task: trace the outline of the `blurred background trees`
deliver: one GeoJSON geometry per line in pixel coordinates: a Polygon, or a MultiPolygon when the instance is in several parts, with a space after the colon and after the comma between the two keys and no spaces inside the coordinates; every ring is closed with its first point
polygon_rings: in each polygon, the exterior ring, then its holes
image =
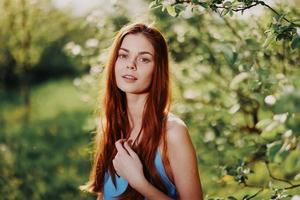
{"type": "Polygon", "coordinates": [[[168,41],[171,59],[173,86],[173,97],[172,112],[183,118],[187,124],[196,147],[204,190],[206,199],[289,199],[300,193],[300,83],[299,79],[300,55],[299,1],[295,0],[274,2],[253,0],[229,1],[217,0],[193,1],[158,0],[152,1],[111,1],[80,15],[75,15],[70,8],[58,8],[52,1],[16,0],[1,0],[0,5],[0,188],[1,199],[94,199],[94,197],[80,192],[78,186],[86,182],[89,175],[92,145],[95,127],[95,110],[102,109],[98,105],[98,94],[101,98],[103,87],[103,71],[107,54],[114,35],[121,27],[129,22],[140,21],[152,23],[162,31],[168,41]]]}
{"type": "Polygon", "coordinates": [[[187,120],[193,130],[192,133],[199,148],[199,158],[203,163],[204,176],[208,175],[208,180],[216,180],[218,189],[208,198],[215,199],[222,197],[233,199],[242,199],[263,198],[278,199],[291,198],[290,194],[299,194],[299,152],[299,89],[298,81],[300,61],[299,46],[299,10],[288,8],[286,4],[284,10],[279,6],[275,9],[261,1],[153,1],[150,7],[157,7],[168,12],[172,16],[176,16],[180,19],[170,21],[170,24],[160,21],[167,29],[174,29],[167,37],[179,41],[179,43],[171,43],[170,51],[176,63],[173,67],[176,86],[178,86],[180,99],[173,109],[187,120]],[[260,5],[268,7],[262,16],[252,17],[252,23],[241,19],[241,16],[232,16],[250,7],[260,5]],[[203,14],[205,8],[209,13],[203,14]]]}

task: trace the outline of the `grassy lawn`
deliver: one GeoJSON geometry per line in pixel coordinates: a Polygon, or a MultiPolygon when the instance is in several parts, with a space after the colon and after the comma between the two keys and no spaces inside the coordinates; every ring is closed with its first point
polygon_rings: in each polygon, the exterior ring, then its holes
{"type": "Polygon", "coordinates": [[[22,126],[22,117],[24,109],[22,105],[21,100],[13,91],[1,100],[0,106],[1,114],[0,144],[1,148],[0,155],[0,170],[2,178],[0,182],[0,194],[5,196],[7,200],[18,199],[83,199],[94,199],[89,195],[82,193],[78,190],[78,186],[86,182],[89,176],[90,164],[90,145],[92,137],[92,126],[90,122],[93,116],[94,102],[84,102],[80,99],[81,94],[74,86],[72,80],[62,79],[64,80],[51,81],[32,88],[31,99],[32,104],[30,122],[25,130],[22,126]]]}

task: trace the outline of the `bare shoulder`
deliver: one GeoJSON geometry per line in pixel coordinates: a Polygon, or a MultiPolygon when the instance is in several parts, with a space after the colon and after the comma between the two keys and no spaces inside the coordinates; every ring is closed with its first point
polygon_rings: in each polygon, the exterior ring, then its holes
{"type": "Polygon", "coordinates": [[[169,153],[170,153],[169,157],[174,159],[178,159],[180,155],[183,156],[193,155],[195,154],[195,150],[189,133],[188,128],[184,121],[177,116],[173,114],[170,113],[168,116],[167,125],[166,137],[166,141],[168,148],[169,153]]]}
{"type": "Polygon", "coordinates": [[[168,115],[167,126],[167,137],[168,143],[173,144],[175,144],[179,142],[182,144],[183,141],[181,140],[185,139],[185,140],[189,138],[188,128],[187,127],[184,121],[177,116],[171,113],[168,115]]]}
{"type": "Polygon", "coordinates": [[[177,116],[172,113],[169,113],[167,122],[167,126],[170,128],[173,128],[175,125],[175,128],[179,126],[184,127],[186,127],[186,125],[182,119],[181,119],[177,116]]]}
{"type": "Polygon", "coordinates": [[[200,180],[197,163],[197,159],[196,152],[194,147],[186,125],[180,118],[172,114],[168,116],[167,126],[167,130],[166,134],[167,136],[166,141],[168,145],[168,156],[172,173],[177,190],[179,195],[179,199],[202,200],[202,192],[200,180]]]}

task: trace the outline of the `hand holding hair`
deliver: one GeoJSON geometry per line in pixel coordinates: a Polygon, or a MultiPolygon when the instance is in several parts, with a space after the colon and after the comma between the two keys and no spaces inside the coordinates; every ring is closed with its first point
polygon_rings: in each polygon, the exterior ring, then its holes
{"type": "Polygon", "coordinates": [[[117,174],[127,180],[130,185],[134,188],[145,181],[145,177],[143,171],[143,166],[138,156],[130,146],[126,140],[122,139],[119,139],[115,144],[115,145],[117,149],[117,153],[114,159],[113,160],[113,165],[115,169],[117,174]]]}

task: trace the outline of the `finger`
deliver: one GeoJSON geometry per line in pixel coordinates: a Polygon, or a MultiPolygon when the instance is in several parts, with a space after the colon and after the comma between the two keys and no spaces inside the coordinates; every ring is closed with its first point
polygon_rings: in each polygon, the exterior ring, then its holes
{"type": "Polygon", "coordinates": [[[116,161],[114,158],[112,161],[114,169],[116,170],[117,166],[116,161]]]}
{"type": "Polygon", "coordinates": [[[118,177],[121,177],[118,175],[117,168],[117,164],[115,159],[113,159],[112,163],[113,161],[113,167],[114,165],[115,172],[118,177]]]}
{"type": "Polygon", "coordinates": [[[127,140],[127,141],[130,147],[134,146],[133,145],[133,143],[132,139],[131,139],[127,140]]]}
{"type": "Polygon", "coordinates": [[[125,141],[124,144],[124,146],[127,151],[131,157],[135,157],[136,155],[136,154],[133,150],[129,145],[127,141],[125,141]]]}
{"type": "Polygon", "coordinates": [[[128,139],[119,139],[115,142],[120,142],[122,144],[128,139]]]}
{"type": "Polygon", "coordinates": [[[122,139],[118,140],[115,144],[115,145],[117,149],[118,153],[126,153],[127,155],[127,152],[124,148],[121,142],[124,140],[122,139]]]}

